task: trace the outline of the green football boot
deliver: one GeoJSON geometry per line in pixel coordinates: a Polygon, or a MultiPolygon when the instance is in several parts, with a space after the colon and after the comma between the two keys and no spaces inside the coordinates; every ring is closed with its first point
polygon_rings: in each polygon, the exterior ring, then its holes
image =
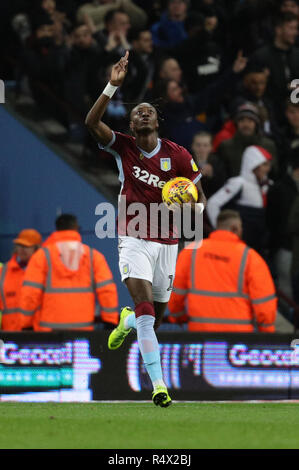
{"type": "Polygon", "coordinates": [[[167,388],[165,387],[159,386],[161,387],[158,387],[153,391],[152,396],[153,403],[157,406],[166,407],[170,406],[172,402],[167,390],[167,388]]]}
{"type": "Polygon", "coordinates": [[[119,348],[122,344],[127,335],[131,332],[132,328],[128,329],[124,329],[124,321],[127,316],[128,316],[135,312],[129,307],[124,307],[121,311],[119,324],[118,325],[111,333],[108,339],[108,347],[110,350],[114,350],[119,348]]]}

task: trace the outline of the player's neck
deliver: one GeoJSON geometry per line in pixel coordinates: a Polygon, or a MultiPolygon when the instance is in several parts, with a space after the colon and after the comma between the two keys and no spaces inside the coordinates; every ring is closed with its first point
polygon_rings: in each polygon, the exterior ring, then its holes
{"type": "Polygon", "coordinates": [[[145,135],[136,135],[136,145],[141,149],[148,153],[150,153],[157,147],[158,141],[158,137],[157,132],[145,135]]]}

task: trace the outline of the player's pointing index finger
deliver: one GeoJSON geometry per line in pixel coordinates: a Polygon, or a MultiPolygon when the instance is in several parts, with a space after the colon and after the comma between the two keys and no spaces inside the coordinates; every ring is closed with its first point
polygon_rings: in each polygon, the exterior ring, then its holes
{"type": "Polygon", "coordinates": [[[127,60],[129,55],[129,51],[126,51],[125,57],[124,55],[119,61],[119,64],[123,70],[125,70],[128,64],[128,60],[127,60]]]}

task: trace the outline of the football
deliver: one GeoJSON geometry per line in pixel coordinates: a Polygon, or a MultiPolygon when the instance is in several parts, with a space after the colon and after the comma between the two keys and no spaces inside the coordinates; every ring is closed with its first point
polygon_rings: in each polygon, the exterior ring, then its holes
{"type": "Polygon", "coordinates": [[[182,203],[178,196],[182,199],[184,203],[192,201],[192,196],[196,203],[198,199],[198,192],[197,188],[193,182],[187,178],[183,177],[176,177],[166,182],[162,189],[162,198],[163,202],[171,206],[172,202],[176,202],[181,205],[182,203]]]}

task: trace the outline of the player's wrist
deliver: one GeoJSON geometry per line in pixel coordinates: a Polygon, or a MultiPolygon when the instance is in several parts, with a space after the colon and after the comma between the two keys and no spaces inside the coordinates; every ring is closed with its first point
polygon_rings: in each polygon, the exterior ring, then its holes
{"type": "Polygon", "coordinates": [[[116,91],[119,87],[117,85],[113,85],[110,80],[101,94],[103,94],[107,96],[111,99],[116,91]]]}

